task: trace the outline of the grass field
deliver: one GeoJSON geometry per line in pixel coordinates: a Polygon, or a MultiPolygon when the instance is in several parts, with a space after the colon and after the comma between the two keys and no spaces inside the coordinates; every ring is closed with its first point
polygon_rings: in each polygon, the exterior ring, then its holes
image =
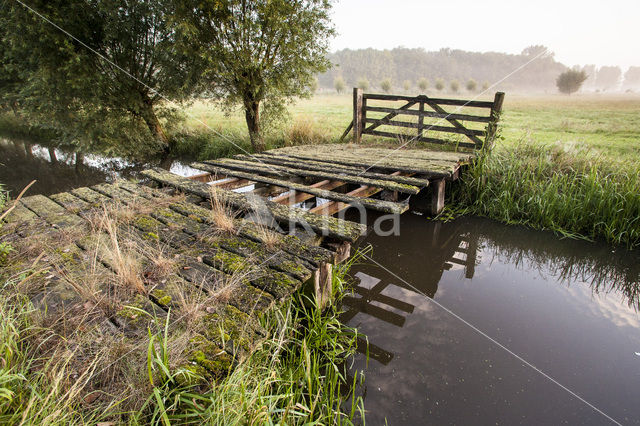
{"type": "MultiPolygon", "coordinates": [[[[579,146],[593,148],[597,153],[615,161],[634,161],[640,153],[640,95],[605,96],[601,95],[572,95],[527,96],[507,94],[501,124],[503,140],[498,146],[510,146],[521,141],[540,143],[560,143],[569,147],[579,146]]],[[[266,138],[269,146],[278,146],[286,143],[313,142],[335,142],[352,119],[352,99],[350,95],[322,94],[310,99],[300,100],[289,107],[290,119],[268,130],[266,138]]],[[[246,141],[246,129],[241,112],[226,116],[214,105],[203,102],[196,102],[185,111],[186,117],[182,129],[186,131],[212,133],[211,129],[224,135],[236,143],[246,141]]],[[[229,145],[229,141],[210,133],[209,143],[213,145],[229,145]]],[[[214,151],[213,146],[202,153],[214,151]]],[[[490,95],[480,98],[490,100],[490,95]]]]}

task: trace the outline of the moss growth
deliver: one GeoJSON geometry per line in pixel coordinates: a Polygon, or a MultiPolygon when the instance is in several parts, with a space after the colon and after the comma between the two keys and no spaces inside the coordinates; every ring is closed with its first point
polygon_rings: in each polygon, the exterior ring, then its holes
{"type": "Polygon", "coordinates": [[[153,289],[150,294],[156,303],[163,307],[169,307],[173,299],[168,293],[167,291],[160,289],[153,289]]]}

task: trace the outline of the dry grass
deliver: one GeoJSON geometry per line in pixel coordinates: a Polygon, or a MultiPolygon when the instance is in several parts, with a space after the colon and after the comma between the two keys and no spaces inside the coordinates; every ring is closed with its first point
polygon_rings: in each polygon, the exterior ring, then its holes
{"type": "Polygon", "coordinates": [[[209,199],[210,203],[210,215],[211,223],[215,225],[215,227],[211,229],[213,234],[234,234],[236,231],[236,224],[235,220],[239,213],[233,209],[220,195],[219,191],[215,187],[211,187],[209,199]]]}
{"type": "Polygon", "coordinates": [[[333,136],[327,131],[326,127],[321,127],[312,116],[298,116],[287,129],[284,130],[284,138],[286,142],[285,145],[303,145],[310,144],[327,143],[331,142],[333,136]]]}
{"type": "Polygon", "coordinates": [[[275,231],[271,229],[263,223],[256,223],[256,229],[260,239],[262,243],[267,249],[272,251],[280,248],[283,242],[282,235],[275,231]]]}

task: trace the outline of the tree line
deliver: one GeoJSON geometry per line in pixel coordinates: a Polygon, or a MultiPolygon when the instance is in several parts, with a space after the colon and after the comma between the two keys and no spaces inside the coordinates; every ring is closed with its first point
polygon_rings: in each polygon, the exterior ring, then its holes
{"type": "Polygon", "coordinates": [[[63,139],[90,146],[104,140],[129,138],[132,145],[150,143],[165,152],[170,152],[173,143],[165,128],[176,114],[176,105],[203,96],[220,101],[226,108],[241,107],[244,112],[253,149],[264,149],[261,133],[261,113],[281,114],[288,99],[308,95],[315,75],[328,69],[328,40],[334,31],[329,15],[331,7],[330,0],[230,0],[210,1],[188,0],[33,0],[26,6],[18,2],[7,2],[0,11],[0,104],[37,126],[54,129],[63,139]]]}
{"type": "MultiPolygon", "coordinates": [[[[519,55],[494,52],[473,52],[451,49],[442,49],[430,52],[420,48],[397,48],[389,50],[365,49],[345,49],[332,53],[328,58],[335,66],[318,77],[319,87],[341,91],[347,87],[358,87],[385,91],[390,85],[392,90],[424,90],[428,88],[456,92],[463,89],[472,92],[497,82],[497,88],[503,90],[542,91],[555,91],[558,76],[571,68],[555,60],[553,53],[543,46],[536,45],[525,48],[519,55]]],[[[587,78],[583,87],[589,90],[609,91],[619,89],[640,89],[640,67],[630,67],[624,74],[619,66],[604,66],[599,68],[594,65],[585,65],[577,69],[585,71],[587,78]]]]}

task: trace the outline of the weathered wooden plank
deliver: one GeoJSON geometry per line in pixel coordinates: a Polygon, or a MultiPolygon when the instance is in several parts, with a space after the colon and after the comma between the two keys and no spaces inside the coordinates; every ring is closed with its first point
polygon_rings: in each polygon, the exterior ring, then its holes
{"type": "Polygon", "coordinates": [[[408,102],[410,101],[419,102],[428,100],[437,104],[442,105],[461,106],[479,108],[492,108],[494,102],[486,101],[477,101],[456,99],[431,98],[424,95],[414,97],[398,95],[374,94],[365,94],[363,95],[364,99],[394,101],[404,101],[408,102]]]}
{"type": "Polygon", "coordinates": [[[409,194],[415,194],[419,192],[420,188],[416,186],[378,179],[374,179],[362,176],[358,176],[328,172],[329,171],[313,171],[284,166],[270,165],[267,167],[256,162],[244,161],[233,159],[225,159],[214,161],[206,161],[203,163],[193,163],[191,167],[211,172],[215,170],[206,166],[216,166],[254,173],[258,173],[270,176],[289,176],[312,177],[340,181],[362,185],[374,186],[392,191],[409,194]]]}
{"type": "Polygon", "coordinates": [[[135,194],[125,190],[119,187],[117,183],[109,184],[104,183],[92,186],[91,189],[113,199],[115,201],[121,202],[129,204],[136,201],[136,200],[140,200],[140,197],[135,194]]]}
{"type": "Polygon", "coordinates": [[[221,167],[197,163],[190,165],[195,168],[201,168],[211,172],[218,172],[236,176],[268,184],[291,189],[302,192],[308,193],[323,198],[355,205],[361,205],[366,208],[387,213],[401,214],[408,209],[408,205],[404,203],[398,203],[374,199],[353,197],[348,195],[296,183],[280,179],[266,177],[252,173],[244,172],[221,167]]]}
{"type": "MultiPolygon", "coordinates": [[[[449,113],[444,113],[428,111],[412,110],[411,109],[399,111],[397,115],[408,115],[421,117],[438,118],[449,118],[457,120],[485,123],[490,123],[490,116],[482,116],[465,114],[449,113]]],[[[368,106],[366,111],[377,112],[390,113],[398,110],[394,108],[372,106],[368,106]]]]}
{"type": "Polygon", "coordinates": [[[462,147],[469,148],[474,148],[477,146],[475,144],[466,142],[454,142],[442,139],[420,136],[403,135],[389,132],[374,130],[370,131],[366,130],[363,133],[372,135],[393,138],[397,138],[399,137],[414,140],[412,141],[423,142],[441,144],[445,144],[462,147]]]}
{"type": "Polygon", "coordinates": [[[406,148],[397,149],[392,147],[382,148],[372,147],[369,145],[343,145],[329,144],[326,145],[294,146],[267,151],[267,153],[289,154],[290,153],[303,153],[309,155],[323,155],[328,156],[338,154],[344,155],[347,154],[363,159],[376,159],[391,153],[396,159],[404,155],[409,157],[413,161],[444,161],[459,162],[474,157],[475,153],[467,153],[419,148],[414,149],[406,148]]]}
{"type": "MultiPolygon", "coordinates": [[[[276,244],[276,247],[301,258],[313,265],[317,266],[324,262],[330,262],[335,254],[330,251],[321,247],[305,244],[297,237],[293,235],[280,235],[281,241],[276,244]]],[[[277,233],[257,223],[242,219],[236,219],[236,228],[239,234],[246,238],[250,239],[259,243],[265,243],[267,237],[277,233]]],[[[198,222],[213,225],[211,217],[211,211],[202,207],[189,203],[175,203],[170,205],[171,209],[198,222]]]]}
{"type": "MultiPolygon", "coordinates": [[[[434,131],[475,136],[484,136],[484,130],[479,130],[463,128],[451,127],[432,125],[426,125],[423,130],[430,131],[434,131]]],[[[363,131],[368,134],[373,128],[384,125],[388,126],[420,129],[422,126],[418,123],[399,121],[393,121],[378,119],[367,118],[366,123],[372,123],[373,125],[363,131]]],[[[406,135],[404,136],[410,137],[410,135],[406,135]]]]}
{"type": "MultiPolygon", "coordinates": [[[[254,154],[254,156],[267,163],[297,168],[305,170],[321,171],[325,171],[343,175],[363,176],[368,178],[384,180],[421,187],[428,186],[429,180],[424,178],[420,178],[405,176],[399,176],[388,174],[365,171],[367,168],[335,164],[320,161],[308,160],[302,162],[295,158],[281,154],[266,153],[264,154],[254,154]]],[[[237,156],[240,158],[245,158],[245,156],[237,156]]]]}
{"type": "Polygon", "coordinates": [[[61,227],[68,227],[83,226],[87,222],[75,214],[67,210],[52,200],[42,195],[35,195],[23,198],[20,201],[23,205],[32,211],[40,217],[46,220],[53,225],[61,227]]]}
{"type": "MultiPolygon", "coordinates": [[[[294,205],[310,199],[315,197],[314,195],[290,190],[270,200],[274,202],[286,205],[294,205]]],[[[330,190],[346,185],[344,182],[338,181],[323,180],[324,181],[317,182],[309,186],[330,190]]]]}
{"type": "MultiPolygon", "coordinates": [[[[331,202],[320,205],[313,208],[309,210],[311,212],[324,215],[333,215],[349,207],[349,205],[341,202],[331,201],[331,202]]],[[[368,197],[376,194],[382,190],[375,187],[361,186],[353,190],[346,194],[351,196],[364,197],[368,197]]],[[[397,175],[401,172],[394,172],[394,175],[397,175]]]]}
{"type": "Polygon", "coordinates": [[[349,166],[353,166],[369,168],[376,170],[398,171],[423,175],[430,177],[446,177],[453,173],[456,163],[450,162],[434,162],[429,165],[425,165],[418,160],[412,162],[408,160],[404,161],[399,160],[395,157],[393,152],[388,152],[387,156],[379,156],[377,160],[366,161],[361,159],[357,156],[344,156],[339,154],[322,156],[311,156],[307,154],[302,154],[290,153],[289,156],[303,160],[310,160],[323,161],[332,164],[345,164],[349,166]]]}
{"type": "MultiPolygon", "coordinates": [[[[252,196],[214,188],[213,193],[222,201],[240,210],[247,212],[266,213],[281,224],[297,225],[310,228],[319,234],[353,242],[366,232],[366,225],[315,215],[293,207],[288,207],[252,196]]],[[[212,190],[208,185],[190,180],[160,169],[155,168],[142,171],[142,175],[161,184],[173,187],[183,192],[193,194],[208,199],[212,198],[212,190]]]]}
{"type": "Polygon", "coordinates": [[[105,203],[111,203],[113,200],[106,196],[87,187],[80,188],[74,189],[70,193],[91,204],[95,207],[99,207],[105,203]]]}
{"type": "Polygon", "coordinates": [[[4,219],[7,223],[15,223],[26,222],[37,219],[38,216],[30,210],[20,204],[16,204],[16,205],[13,209],[4,219]]]}
{"type": "MultiPolygon", "coordinates": [[[[211,241],[207,241],[181,230],[176,230],[150,216],[140,215],[131,222],[144,235],[153,235],[176,250],[184,256],[199,257],[208,266],[227,275],[239,274],[242,278],[249,281],[258,288],[268,292],[278,299],[288,296],[301,286],[303,281],[311,277],[311,272],[302,265],[294,264],[290,257],[282,254],[268,258],[258,245],[251,245],[250,241],[237,236],[211,241]]],[[[209,285],[205,282],[200,284],[206,289],[209,285]]],[[[179,274],[189,276],[182,270],[179,274]]],[[[193,223],[193,220],[185,223],[193,223]]],[[[212,276],[219,278],[216,274],[212,276]]]]}
{"type": "Polygon", "coordinates": [[[49,197],[66,209],[71,212],[76,213],[84,217],[85,214],[95,208],[95,206],[69,192],[63,192],[65,193],[54,194],[49,197]]]}

